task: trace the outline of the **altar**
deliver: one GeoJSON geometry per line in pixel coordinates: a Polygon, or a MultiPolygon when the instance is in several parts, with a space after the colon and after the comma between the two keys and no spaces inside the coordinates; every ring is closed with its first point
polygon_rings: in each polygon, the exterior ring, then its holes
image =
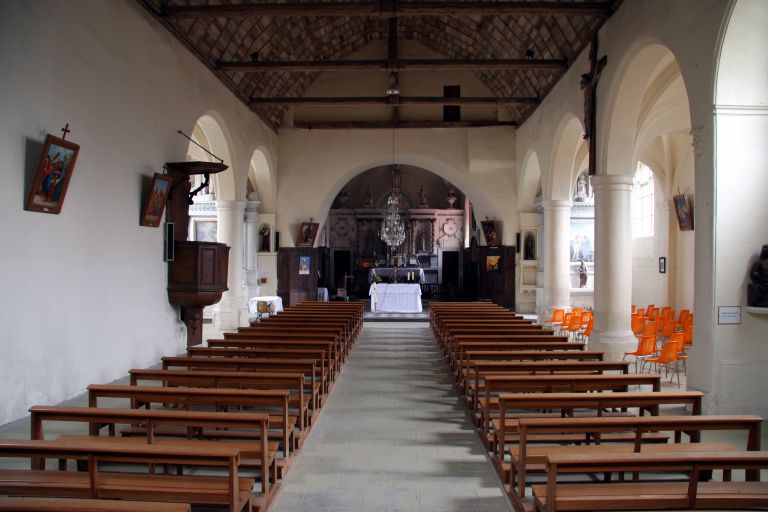
{"type": "Polygon", "coordinates": [[[374,283],[370,285],[369,294],[371,301],[371,312],[388,312],[411,313],[422,312],[421,295],[421,286],[418,284],[394,284],[374,283]]]}
{"type": "Polygon", "coordinates": [[[375,277],[379,277],[387,280],[390,282],[409,282],[413,283],[417,282],[422,284],[425,283],[425,273],[423,268],[417,267],[376,267],[369,270],[369,283],[373,282],[375,277]]]}

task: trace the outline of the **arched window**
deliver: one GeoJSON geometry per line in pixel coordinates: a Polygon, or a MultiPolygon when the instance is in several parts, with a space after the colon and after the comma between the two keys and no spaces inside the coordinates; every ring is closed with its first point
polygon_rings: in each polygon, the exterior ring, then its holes
{"type": "Polygon", "coordinates": [[[654,233],[654,183],[653,172],[648,166],[641,162],[639,162],[634,178],[634,182],[632,202],[632,234],[634,238],[652,237],[654,233]]]}

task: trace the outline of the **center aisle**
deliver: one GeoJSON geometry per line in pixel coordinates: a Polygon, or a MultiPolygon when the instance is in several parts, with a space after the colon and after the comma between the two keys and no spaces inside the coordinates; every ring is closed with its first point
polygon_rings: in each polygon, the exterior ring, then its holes
{"type": "Polygon", "coordinates": [[[431,511],[438,512],[507,511],[512,510],[494,470],[452,385],[452,381],[427,324],[404,323],[366,323],[356,345],[270,511],[275,512],[320,511],[431,511]]]}

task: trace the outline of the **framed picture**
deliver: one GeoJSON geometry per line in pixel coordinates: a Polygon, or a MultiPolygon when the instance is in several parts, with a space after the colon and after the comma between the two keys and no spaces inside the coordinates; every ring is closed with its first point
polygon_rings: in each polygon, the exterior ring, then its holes
{"type": "Polygon", "coordinates": [[[659,257],[659,273],[663,273],[662,274],[666,273],[666,269],[667,259],[666,257],[659,257]]]}
{"type": "Polygon", "coordinates": [[[307,222],[303,222],[301,225],[298,240],[296,246],[299,247],[313,247],[317,233],[319,225],[318,223],[307,222]]]}
{"type": "Polygon", "coordinates": [[[55,214],[59,214],[62,208],[65,196],[74,168],[79,149],[79,145],[52,135],[48,134],[45,140],[42,155],[30,188],[25,208],[27,210],[55,214]]]}
{"type": "Polygon", "coordinates": [[[498,233],[495,221],[491,220],[481,221],[482,228],[486,241],[486,245],[489,247],[501,247],[501,238],[498,233]]]}
{"type": "Polygon", "coordinates": [[[679,228],[682,231],[689,231],[694,230],[693,214],[688,195],[684,194],[672,196],[673,201],[678,222],[679,228]]]}
{"type": "Polygon", "coordinates": [[[144,205],[139,225],[153,227],[158,227],[162,218],[168,195],[170,191],[172,180],[170,176],[158,173],[154,173],[152,184],[149,195],[144,205]]]}
{"type": "Polygon", "coordinates": [[[217,242],[217,220],[195,220],[194,223],[195,241],[208,242],[217,242]]]}
{"type": "Polygon", "coordinates": [[[309,275],[310,271],[310,267],[311,261],[310,256],[299,256],[299,268],[298,275],[309,275]]]}
{"type": "Polygon", "coordinates": [[[490,255],[486,257],[486,271],[496,271],[500,270],[500,263],[501,255],[490,255]]]}

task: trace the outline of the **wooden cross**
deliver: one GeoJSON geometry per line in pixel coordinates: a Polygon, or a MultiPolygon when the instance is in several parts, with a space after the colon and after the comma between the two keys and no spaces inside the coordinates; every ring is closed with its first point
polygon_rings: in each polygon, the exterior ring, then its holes
{"type": "Polygon", "coordinates": [[[594,175],[596,172],[596,154],[597,150],[596,145],[596,89],[601,73],[607,62],[607,56],[603,56],[598,62],[597,56],[598,52],[598,41],[596,36],[592,41],[590,49],[590,72],[581,75],[581,80],[580,85],[584,93],[584,124],[585,128],[584,139],[589,140],[589,175],[594,175]]]}
{"type": "Polygon", "coordinates": [[[66,139],[67,134],[71,132],[72,131],[68,129],[69,125],[68,122],[65,127],[62,130],[61,128],[62,133],[63,131],[62,140],[66,139]]]}

